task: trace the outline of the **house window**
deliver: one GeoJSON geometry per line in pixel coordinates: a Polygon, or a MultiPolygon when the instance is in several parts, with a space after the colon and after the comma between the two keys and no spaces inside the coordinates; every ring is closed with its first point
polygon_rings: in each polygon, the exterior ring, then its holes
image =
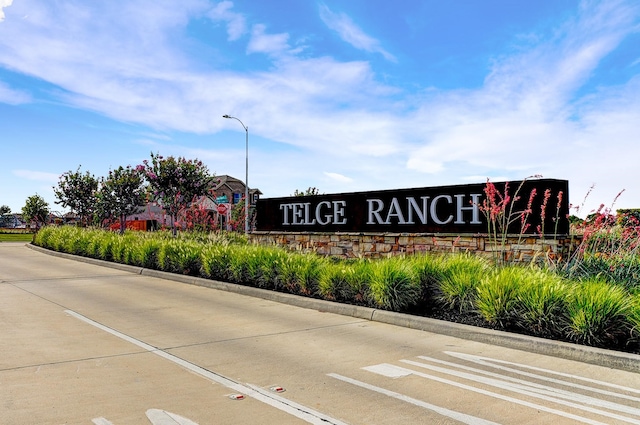
{"type": "Polygon", "coordinates": [[[240,202],[242,197],[243,196],[239,193],[234,193],[233,196],[233,203],[236,204],[240,202]]]}

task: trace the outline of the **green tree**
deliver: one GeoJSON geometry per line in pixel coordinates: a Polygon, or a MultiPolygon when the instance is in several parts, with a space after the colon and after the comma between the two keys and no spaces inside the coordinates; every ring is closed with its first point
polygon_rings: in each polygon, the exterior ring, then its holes
{"type": "Polygon", "coordinates": [[[5,223],[5,216],[11,212],[11,208],[10,207],[6,205],[2,205],[1,207],[0,205],[0,227],[4,227],[8,224],[5,223]]]}
{"type": "Polygon", "coordinates": [[[40,224],[45,224],[50,213],[49,206],[47,202],[40,196],[37,194],[27,198],[25,205],[22,209],[22,213],[23,217],[26,222],[35,224],[36,230],[40,228],[40,224]]]}
{"type": "Polygon", "coordinates": [[[320,194],[318,189],[315,187],[310,187],[303,191],[295,190],[293,195],[291,196],[297,196],[295,197],[302,196],[316,196],[320,194]]]}
{"type": "Polygon", "coordinates": [[[173,235],[177,235],[175,225],[179,212],[185,209],[196,199],[207,194],[212,185],[213,176],[209,174],[208,168],[200,160],[188,160],[181,157],[175,158],[171,156],[165,158],[160,155],[151,153],[151,161],[146,160],[136,168],[144,173],[153,197],[170,216],[173,235]]]}
{"type": "Polygon", "coordinates": [[[107,178],[101,180],[100,188],[97,195],[98,205],[96,211],[102,218],[117,217],[120,223],[120,234],[124,233],[126,226],[126,216],[130,215],[138,211],[139,207],[144,206],[146,193],[144,185],[144,175],[141,170],[130,166],[124,167],[121,166],[114,170],[110,170],[107,178]]]}
{"type": "Polygon", "coordinates": [[[97,202],[98,179],[87,171],[83,175],[80,171],[80,165],[76,172],[69,171],[61,175],[57,187],[53,187],[57,200],[55,203],[71,210],[80,216],[82,224],[86,225],[94,212],[97,202]]]}

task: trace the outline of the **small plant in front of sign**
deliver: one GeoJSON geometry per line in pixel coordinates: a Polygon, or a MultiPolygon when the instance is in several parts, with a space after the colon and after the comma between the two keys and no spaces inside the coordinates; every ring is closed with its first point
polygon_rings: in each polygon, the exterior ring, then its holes
{"type": "Polygon", "coordinates": [[[485,259],[467,254],[457,254],[444,257],[442,270],[435,288],[435,300],[441,305],[450,310],[456,310],[461,313],[470,313],[475,310],[476,290],[481,278],[490,270],[489,264],[485,259]]]}
{"type": "Polygon", "coordinates": [[[365,259],[357,259],[353,260],[338,260],[334,262],[327,262],[320,274],[318,282],[318,294],[323,298],[334,301],[349,301],[360,304],[366,305],[369,300],[369,287],[371,275],[371,260],[365,259]]]}
{"type": "Polygon", "coordinates": [[[516,300],[514,306],[515,311],[514,320],[515,326],[531,334],[542,337],[556,337],[561,336],[565,325],[564,315],[570,287],[570,283],[558,275],[548,270],[533,268],[528,268],[519,283],[516,300]]]}
{"type": "MultiPolygon", "coordinates": [[[[488,239],[493,256],[494,264],[499,265],[509,264],[516,261],[518,253],[509,244],[510,235],[517,234],[516,246],[520,246],[526,234],[532,233],[532,218],[539,223],[534,230],[541,239],[542,250],[544,251],[546,232],[545,226],[549,204],[552,193],[551,189],[545,189],[541,202],[538,198],[537,188],[532,188],[525,205],[521,193],[526,182],[532,178],[541,178],[540,174],[523,179],[511,195],[509,182],[504,183],[503,189],[499,191],[496,185],[488,180],[484,189],[485,197],[478,209],[486,216],[488,239]],[[539,204],[539,212],[533,208],[539,204]]],[[[563,204],[564,193],[560,190],[556,195],[557,199],[555,215],[552,219],[554,223],[554,240],[557,236],[558,227],[560,223],[563,204]]],[[[555,254],[544,252],[548,260],[555,260],[555,254]]]]}
{"type": "Polygon", "coordinates": [[[574,284],[568,298],[566,315],[568,323],[566,333],[569,338],[577,343],[597,346],[608,345],[619,346],[627,340],[632,331],[634,322],[629,318],[638,312],[633,313],[634,300],[624,288],[612,285],[601,279],[592,278],[574,284]]]}
{"type": "MultiPolygon", "coordinates": [[[[606,208],[602,204],[598,209],[587,216],[587,219],[574,225],[575,233],[581,237],[580,243],[565,266],[561,271],[571,278],[586,278],[592,276],[598,276],[612,283],[622,285],[632,291],[638,291],[640,287],[640,227],[633,214],[628,217],[624,211],[618,211],[618,215],[612,214],[613,206],[606,208]]],[[[620,192],[614,200],[613,205],[622,193],[620,192]]]]}
{"type": "Polygon", "coordinates": [[[489,242],[492,246],[493,259],[496,264],[502,264],[508,259],[508,255],[506,251],[507,239],[509,231],[513,224],[520,220],[520,232],[521,236],[528,228],[527,219],[531,212],[531,205],[535,196],[535,187],[531,192],[527,208],[521,211],[514,211],[514,206],[520,198],[519,193],[526,179],[520,184],[512,196],[509,191],[509,183],[505,182],[503,191],[498,190],[495,184],[487,180],[484,190],[485,194],[485,198],[479,207],[486,217],[488,238],[489,242]]]}
{"type": "Polygon", "coordinates": [[[516,318],[516,311],[515,307],[518,289],[522,281],[526,279],[526,271],[518,266],[506,266],[486,274],[481,279],[475,290],[475,306],[482,317],[489,323],[493,325],[497,325],[502,328],[511,328],[516,318]]]}
{"type": "Polygon", "coordinates": [[[420,300],[420,296],[422,291],[414,267],[402,257],[394,256],[371,263],[370,283],[369,287],[370,295],[375,307],[393,311],[404,311],[420,300]]]}

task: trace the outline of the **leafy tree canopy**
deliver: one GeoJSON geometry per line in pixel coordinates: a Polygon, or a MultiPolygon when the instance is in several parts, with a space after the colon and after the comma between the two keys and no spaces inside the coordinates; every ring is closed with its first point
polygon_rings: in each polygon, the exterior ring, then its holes
{"type": "Polygon", "coordinates": [[[213,176],[209,174],[208,168],[200,160],[190,160],[180,157],[176,158],[172,156],[166,157],[151,153],[151,161],[146,160],[136,169],[144,173],[153,197],[171,217],[175,235],[175,221],[179,211],[185,209],[196,199],[207,194],[212,185],[213,176]]]}
{"type": "Polygon", "coordinates": [[[84,174],[80,172],[80,165],[76,172],[69,171],[61,175],[57,187],[53,187],[55,195],[58,201],[54,202],[70,209],[79,215],[83,224],[87,224],[88,219],[92,216],[97,202],[96,195],[98,187],[98,179],[87,171],[84,174]]]}
{"type": "Polygon", "coordinates": [[[35,223],[37,229],[40,224],[46,223],[47,218],[50,213],[49,206],[47,202],[40,196],[36,194],[28,198],[27,199],[25,205],[22,209],[23,218],[28,222],[35,223]]]}
{"type": "Polygon", "coordinates": [[[315,187],[310,187],[303,191],[295,190],[293,196],[316,196],[320,194],[318,189],[315,187]]]}
{"type": "Polygon", "coordinates": [[[97,196],[98,200],[98,204],[96,213],[102,218],[117,217],[120,222],[120,230],[123,234],[126,227],[126,216],[133,214],[138,211],[139,207],[144,206],[146,198],[146,193],[144,185],[144,175],[141,170],[129,166],[125,167],[119,166],[117,169],[109,171],[107,178],[101,179],[100,186],[97,196]]]}

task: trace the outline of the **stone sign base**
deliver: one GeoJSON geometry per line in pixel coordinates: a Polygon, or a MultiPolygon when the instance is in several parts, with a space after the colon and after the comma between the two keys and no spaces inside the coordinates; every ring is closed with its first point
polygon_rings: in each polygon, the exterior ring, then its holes
{"type": "Polygon", "coordinates": [[[249,235],[253,242],[262,245],[278,245],[299,252],[314,252],[320,255],[348,258],[378,258],[396,255],[430,252],[435,253],[448,253],[469,252],[491,259],[495,259],[502,255],[506,261],[528,263],[538,258],[547,258],[555,261],[566,259],[578,246],[580,241],[579,237],[566,235],[541,237],[537,235],[508,235],[504,241],[500,237],[497,242],[483,234],[443,234],[371,233],[328,233],[294,232],[256,231],[249,235]]]}

